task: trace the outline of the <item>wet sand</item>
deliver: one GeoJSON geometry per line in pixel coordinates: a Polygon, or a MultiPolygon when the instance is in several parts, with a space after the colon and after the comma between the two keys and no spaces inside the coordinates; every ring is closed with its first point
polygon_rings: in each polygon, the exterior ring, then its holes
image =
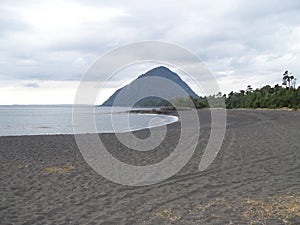
{"type": "MultiPolygon", "coordinates": [[[[300,224],[300,190],[300,112],[294,112],[267,110],[228,110],[227,127],[225,138],[221,149],[212,165],[202,173],[197,170],[210,133],[210,118],[208,110],[203,110],[199,112],[201,120],[201,133],[197,148],[191,160],[180,172],[167,180],[157,184],[141,187],[131,187],[114,183],[97,174],[84,160],[72,135],[0,137],[0,160],[1,182],[0,224],[163,224],[300,224]]],[[[136,165],[146,165],[161,161],[172,152],[180,134],[180,122],[168,125],[167,139],[155,150],[146,152],[131,151],[119,143],[113,134],[101,134],[100,138],[109,149],[112,155],[125,162],[136,165]]],[[[149,130],[135,132],[137,137],[144,138],[149,135],[149,130]]]]}

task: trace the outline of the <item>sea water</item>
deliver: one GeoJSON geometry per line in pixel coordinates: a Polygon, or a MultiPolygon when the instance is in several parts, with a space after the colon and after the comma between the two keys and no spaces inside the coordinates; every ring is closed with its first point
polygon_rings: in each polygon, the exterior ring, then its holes
{"type": "MultiPolygon", "coordinates": [[[[49,134],[74,134],[74,126],[72,118],[73,106],[69,105],[14,105],[10,106],[0,106],[0,136],[36,135],[49,134]]],[[[94,114],[90,115],[95,120],[96,133],[104,133],[125,132],[147,128],[155,126],[159,126],[175,122],[179,119],[175,116],[165,115],[124,113],[131,109],[123,107],[115,107],[112,112],[112,107],[94,107],[94,114]],[[128,121],[125,124],[124,121],[128,121]]],[[[87,106],[75,106],[80,108],[79,113],[84,115],[91,110],[87,110],[87,106]]],[[[86,129],[84,133],[95,133],[95,130],[86,129]]]]}

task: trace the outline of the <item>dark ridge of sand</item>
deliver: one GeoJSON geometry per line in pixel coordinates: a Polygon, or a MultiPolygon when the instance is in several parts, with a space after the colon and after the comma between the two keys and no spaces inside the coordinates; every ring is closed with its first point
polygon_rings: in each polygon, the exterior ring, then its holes
{"type": "MultiPolygon", "coordinates": [[[[210,128],[210,116],[208,110],[199,111],[201,123],[201,133],[196,151],[189,163],[177,174],[171,178],[158,184],[142,187],[132,187],[116,184],[105,179],[92,170],[83,159],[72,135],[0,137],[0,160],[1,182],[0,224],[165,224],[300,224],[299,194],[300,179],[300,112],[272,111],[228,110],[227,130],[222,148],[213,164],[205,172],[198,172],[198,165],[209,136],[210,128]]],[[[168,125],[167,137],[160,147],[150,152],[140,152],[129,150],[117,141],[113,134],[101,134],[100,137],[106,145],[110,146],[111,154],[123,161],[138,165],[145,165],[157,162],[168,156],[177,142],[180,130],[180,122],[168,125]]],[[[144,138],[150,134],[148,130],[134,132],[137,137],[144,138]]]]}

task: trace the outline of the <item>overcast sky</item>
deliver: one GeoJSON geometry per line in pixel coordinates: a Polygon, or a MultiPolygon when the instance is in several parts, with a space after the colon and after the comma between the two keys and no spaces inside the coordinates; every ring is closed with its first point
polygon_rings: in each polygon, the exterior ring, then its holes
{"type": "MultiPolygon", "coordinates": [[[[256,1],[211,1],[142,1],[97,1],[32,1],[28,0],[24,1],[1,0],[0,7],[0,104],[59,104],[63,103],[72,104],[78,84],[84,73],[100,56],[113,49],[132,42],[149,40],[164,41],[176,44],[188,49],[205,61],[213,73],[222,91],[226,93],[232,90],[245,89],[249,83],[255,88],[268,84],[274,85],[281,82],[282,73],[286,70],[291,71],[300,81],[300,1],[276,1],[272,0],[256,1]]],[[[118,86],[115,82],[104,95],[103,100],[118,86]]],[[[127,79],[133,79],[132,74],[127,79]]]]}

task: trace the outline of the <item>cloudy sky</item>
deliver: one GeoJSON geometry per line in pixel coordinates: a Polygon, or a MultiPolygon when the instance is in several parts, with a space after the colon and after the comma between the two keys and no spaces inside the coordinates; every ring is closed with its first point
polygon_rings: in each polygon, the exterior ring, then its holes
{"type": "MultiPolygon", "coordinates": [[[[130,0],[125,2],[119,1],[33,1],[29,0],[21,1],[1,0],[0,7],[0,104],[72,104],[80,80],[89,67],[100,57],[111,50],[128,43],[149,40],[170,42],[188,49],[193,52],[205,62],[213,73],[221,89],[225,93],[235,90],[244,89],[249,83],[255,88],[268,84],[281,83],[281,75],[287,69],[300,79],[300,1],[296,0],[276,1],[272,0],[258,1],[254,0],[250,1],[235,0],[223,1],[155,1],[144,1],[130,0]]],[[[119,83],[113,83],[103,94],[103,100],[117,87],[119,83]]],[[[141,71],[132,70],[136,72],[145,72],[145,67],[139,67],[141,71]]],[[[132,74],[127,79],[133,79],[132,74]]],[[[123,79],[120,85],[125,84],[123,79]]]]}

